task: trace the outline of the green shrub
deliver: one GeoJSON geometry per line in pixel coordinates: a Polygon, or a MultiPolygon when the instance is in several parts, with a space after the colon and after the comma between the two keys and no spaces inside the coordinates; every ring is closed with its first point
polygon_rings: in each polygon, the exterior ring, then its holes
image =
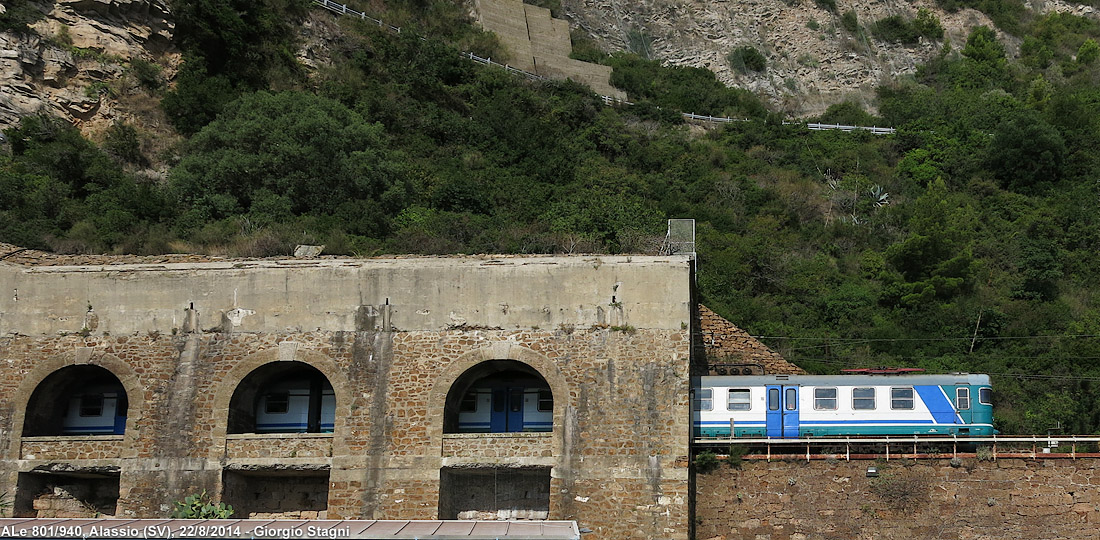
{"type": "Polygon", "coordinates": [[[732,69],[743,74],[749,71],[760,72],[766,70],[766,57],[752,46],[742,46],[732,51],[727,57],[732,69]]]}
{"type": "Polygon", "coordinates": [[[600,49],[596,42],[586,32],[578,28],[571,31],[570,36],[572,49],[570,54],[570,58],[593,63],[600,63],[601,60],[607,58],[608,54],[600,49]]]}
{"type": "Polygon", "coordinates": [[[719,464],[716,454],[710,451],[703,451],[696,455],[694,462],[697,474],[707,474],[717,469],[719,464]]]}
{"type": "Polygon", "coordinates": [[[106,150],[116,157],[126,162],[143,165],[147,164],[147,160],[141,152],[141,146],[137,131],[134,127],[123,122],[116,122],[107,130],[104,145],[106,150]]]}
{"type": "Polygon", "coordinates": [[[172,517],[176,519],[226,519],[233,515],[233,507],[222,502],[213,502],[209,497],[205,489],[199,494],[191,494],[181,501],[174,502],[175,508],[173,511],[172,517]]]}
{"type": "Polygon", "coordinates": [[[913,25],[906,19],[898,15],[893,15],[879,20],[871,25],[871,33],[876,37],[885,41],[897,43],[914,44],[918,42],[920,36],[916,31],[913,25]]]}
{"type": "Polygon", "coordinates": [[[929,10],[925,8],[920,8],[917,15],[912,24],[917,34],[924,37],[932,39],[942,39],[944,36],[944,30],[938,18],[929,10]]]}
{"type": "Polygon", "coordinates": [[[850,10],[841,15],[841,27],[854,35],[858,33],[859,27],[858,16],[854,10],[850,10]]]}
{"type": "Polygon", "coordinates": [[[833,13],[836,13],[837,9],[836,0],[815,0],[815,3],[821,8],[833,13]]]}
{"type": "Polygon", "coordinates": [[[4,5],[5,9],[4,13],[0,14],[0,31],[10,31],[18,33],[27,33],[31,32],[29,25],[42,18],[46,14],[28,0],[5,0],[4,5]]]}
{"type": "Polygon", "coordinates": [[[163,87],[163,81],[161,75],[162,68],[157,64],[141,58],[134,58],[130,64],[130,70],[134,75],[142,86],[150,90],[155,90],[163,87]]]}

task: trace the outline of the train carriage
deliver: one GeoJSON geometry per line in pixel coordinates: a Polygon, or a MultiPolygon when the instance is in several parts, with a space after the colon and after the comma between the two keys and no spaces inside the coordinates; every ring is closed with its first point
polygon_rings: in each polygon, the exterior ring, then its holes
{"type": "Polygon", "coordinates": [[[118,385],[94,385],[69,398],[67,405],[62,412],[62,434],[67,435],[84,435],[123,434],[125,430],[127,407],[125,391],[118,385]]]}
{"type": "Polygon", "coordinates": [[[467,433],[540,432],[551,431],[553,422],[553,399],[549,389],[523,386],[501,386],[469,389],[460,405],[458,431],[467,433]]]}
{"type": "Polygon", "coordinates": [[[981,436],[993,434],[990,376],[971,374],[928,375],[899,375],[820,375],[706,376],[692,378],[692,406],[693,434],[698,437],[797,437],[912,434],[981,436]]]}
{"type": "MultiPolygon", "coordinates": [[[[266,388],[266,392],[260,395],[256,407],[256,417],[255,432],[260,433],[304,433],[310,431],[311,391],[310,382],[306,380],[291,380],[277,383],[266,388]]],[[[335,398],[333,388],[326,381],[320,388],[319,432],[333,433],[335,421],[335,398]]]]}

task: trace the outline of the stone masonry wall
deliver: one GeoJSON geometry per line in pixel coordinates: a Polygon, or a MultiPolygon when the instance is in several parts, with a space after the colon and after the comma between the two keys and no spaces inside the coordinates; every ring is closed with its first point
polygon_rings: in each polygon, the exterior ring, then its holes
{"type": "Polygon", "coordinates": [[[549,518],[576,520],[596,539],[686,539],[688,535],[688,399],[690,344],[690,266],[685,258],[461,259],[449,274],[444,260],[300,263],[190,264],[169,269],[127,266],[30,268],[0,264],[0,290],[18,290],[0,303],[0,489],[12,492],[57,473],[118,479],[118,517],[166,517],[174,501],[204,489],[221,497],[232,484],[255,495],[262,482],[301,477],[306,485],[325,477],[325,507],[312,503],[296,509],[287,501],[316,499],[315,488],[250,511],[296,517],[323,511],[328,518],[435,519],[446,493],[440,493],[441,470],[549,469],[549,518]],[[509,437],[443,436],[444,410],[451,385],[470,369],[492,360],[512,360],[540,373],[554,397],[553,432],[509,437]],[[227,423],[233,393],[251,372],[274,362],[301,362],[319,370],[334,388],[336,407],[333,434],[229,435],[227,423]],[[119,378],[129,403],[124,436],[22,437],[26,407],[39,383],[67,366],[97,365],[119,378]]]}
{"type": "Polygon", "coordinates": [[[748,333],[701,304],[699,310],[701,341],[707,362],[712,363],[742,363],[761,364],[765,374],[806,374],[805,370],[789,362],[748,333]]]}
{"type": "Polygon", "coordinates": [[[20,456],[24,459],[49,460],[98,459],[119,459],[122,455],[123,437],[116,435],[97,435],[91,436],[33,437],[27,437],[22,442],[20,456]]]}
{"type": "Polygon", "coordinates": [[[514,456],[529,457],[553,457],[552,437],[550,433],[498,433],[496,434],[449,434],[444,436],[443,445],[443,457],[486,458],[506,458],[514,456]]]}
{"type": "Polygon", "coordinates": [[[723,466],[713,473],[697,475],[696,492],[697,539],[765,538],[769,539],[862,538],[909,540],[921,538],[1094,539],[1100,526],[1100,464],[1095,460],[1044,460],[1000,459],[996,461],[965,460],[956,468],[947,460],[825,462],[744,462],[739,470],[723,466]],[[879,478],[867,478],[867,466],[879,466],[879,478]]]}
{"type": "Polygon", "coordinates": [[[331,457],[333,443],[331,434],[250,434],[248,435],[227,435],[225,454],[228,459],[263,458],[310,458],[331,457]]]}

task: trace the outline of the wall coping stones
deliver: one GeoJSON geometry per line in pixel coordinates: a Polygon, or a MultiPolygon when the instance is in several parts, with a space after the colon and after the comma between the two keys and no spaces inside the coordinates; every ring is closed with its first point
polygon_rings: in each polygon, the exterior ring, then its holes
{"type": "Polygon", "coordinates": [[[111,434],[109,435],[68,435],[46,436],[27,436],[21,437],[21,442],[74,442],[91,441],[95,442],[114,441],[124,441],[125,435],[119,435],[111,434]]]}
{"type": "Polygon", "coordinates": [[[267,433],[259,434],[255,433],[237,434],[226,434],[226,440],[242,440],[265,439],[330,439],[334,437],[334,433],[267,433]]]}
{"type": "Polygon", "coordinates": [[[553,432],[514,432],[512,433],[443,433],[443,439],[480,439],[503,438],[515,439],[522,438],[552,438],[553,432]]]}

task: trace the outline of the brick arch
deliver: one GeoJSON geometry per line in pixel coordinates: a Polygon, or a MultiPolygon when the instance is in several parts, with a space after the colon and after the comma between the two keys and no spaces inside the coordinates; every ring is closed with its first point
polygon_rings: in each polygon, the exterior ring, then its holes
{"type": "Polygon", "coordinates": [[[126,392],[128,406],[123,448],[133,448],[137,429],[137,422],[143,417],[144,405],[151,396],[146,396],[144,387],[130,365],[114,355],[85,348],[75,349],[48,357],[37,363],[19,385],[11,401],[19,406],[13,415],[9,458],[18,459],[22,441],[27,407],[34,392],[45,379],[54,373],[66,367],[89,365],[105,369],[118,379],[126,392]]]}
{"type": "Polygon", "coordinates": [[[441,448],[442,444],[445,408],[447,397],[453,384],[465,373],[472,368],[484,362],[494,360],[510,360],[519,362],[532,368],[540,374],[550,387],[554,400],[552,437],[554,448],[560,448],[563,434],[566,427],[566,410],[572,399],[568,382],[554,361],[535,351],[510,342],[497,342],[466,353],[449,364],[436,379],[428,395],[429,429],[428,435],[433,448],[441,448]]]}
{"type": "Polygon", "coordinates": [[[350,415],[352,396],[349,389],[350,383],[336,362],[326,355],[315,351],[299,349],[295,351],[293,360],[283,359],[279,347],[256,352],[245,357],[225,375],[219,383],[213,399],[212,414],[216,415],[212,435],[213,443],[212,452],[220,455],[220,451],[214,449],[224,449],[225,445],[230,404],[233,396],[240,383],[250,374],[261,367],[274,362],[289,361],[300,362],[316,369],[324,375],[333,389],[336,404],[333,434],[333,454],[338,453],[338,449],[344,445],[346,426],[345,419],[350,415]]]}

